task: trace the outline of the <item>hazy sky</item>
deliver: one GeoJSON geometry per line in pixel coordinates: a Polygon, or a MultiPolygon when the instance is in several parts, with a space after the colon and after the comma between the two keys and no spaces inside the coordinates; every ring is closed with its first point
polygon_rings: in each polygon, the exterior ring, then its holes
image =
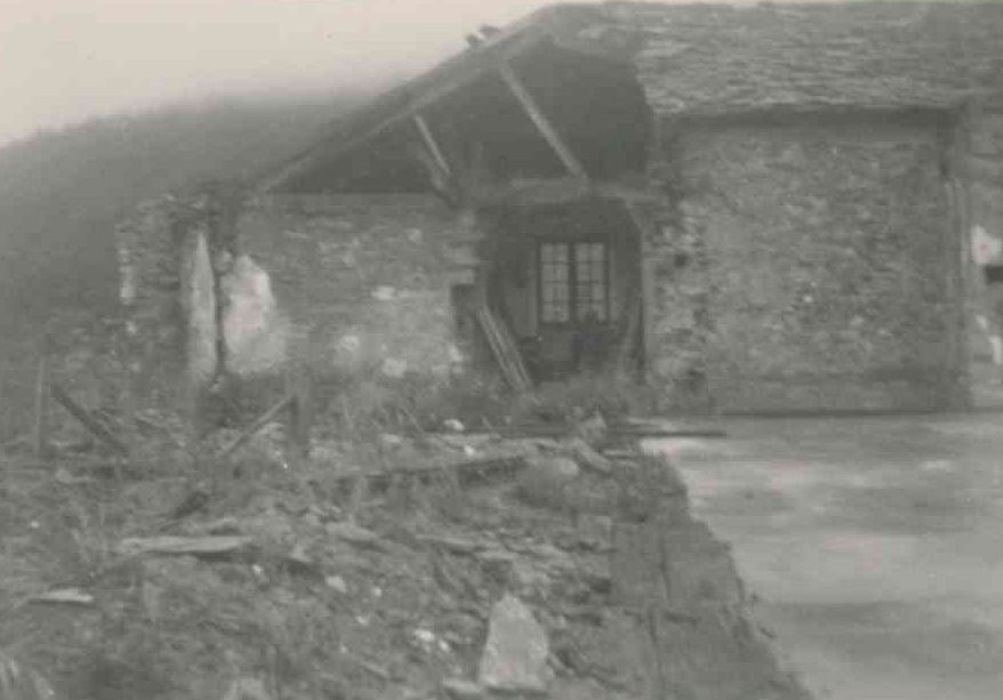
{"type": "Polygon", "coordinates": [[[464,47],[464,35],[484,23],[505,24],[548,2],[544,0],[0,0],[0,144],[44,127],[54,127],[100,115],[147,108],[162,103],[215,95],[294,92],[370,84],[401,72],[412,73],[464,47]]]}

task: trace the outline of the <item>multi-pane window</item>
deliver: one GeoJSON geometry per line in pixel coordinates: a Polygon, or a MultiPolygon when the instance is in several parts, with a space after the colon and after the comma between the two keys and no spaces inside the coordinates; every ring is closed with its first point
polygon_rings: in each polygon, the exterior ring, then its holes
{"type": "Polygon", "coordinates": [[[583,321],[592,314],[597,321],[604,322],[608,320],[608,263],[606,245],[596,242],[548,242],[540,244],[539,252],[540,270],[540,314],[542,323],[566,323],[572,320],[583,321]]]}

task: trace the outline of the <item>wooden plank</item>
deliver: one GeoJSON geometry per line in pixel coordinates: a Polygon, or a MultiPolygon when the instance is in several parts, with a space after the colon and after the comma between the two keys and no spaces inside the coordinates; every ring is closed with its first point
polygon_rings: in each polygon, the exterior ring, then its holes
{"type": "Polygon", "coordinates": [[[571,174],[576,177],[587,180],[587,174],[583,166],[561,137],[557,130],[540,108],[536,101],[515,73],[508,61],[502,61],[498,67],[498,71],[505,83],[521,105],[534,124],[571,174]]]}
{"type": "Polygon", "coordinates": [[[33,451],[36,457],[44,457],[47,446],[47,407],[48,385],[48,356],[43,352],[39,361],[36,378],[33,431],[33,451]]]}
{"type": "Polygon", "coordinates": [[[107,445],[123,456],[128,456],[128,449],[124,444],[102,425],[91,416],[88,411],[73,400],[58,383],[52,382],[50,388],[52,397],[61,405],[92,434],[107,445]]]}
{"type": "Polygon", "coordinates": [[[309,458],[310,452],[310,434],[313,418],[313,411],[310,376],[307,368],[303,364],[299,364],[292,369],[288,379],[289,385],[289,393],[294,399],[290,405],[290,412],[289,429],[287,433],[287,450],[289,457],[295,466],[299,466],[309,458]]]}
{"type": "Polygon", "coordinates": [[[294,395],[286,395],[286,396],[262,414],[229,443],[218,453],[217,458],[222,459],[231,454],[248,442],[252,437],[266,425],[273,420],[283,411],[290,407],[295,401],[294,395]]]}
{"type": "Polygon", "coordinates": [[[485,304],[480,304],[477,310],[477,317],[503,374],[514,391],[521,392],[526,392],[532,389],[532,383],[524,364],[520,353],[513,340],[496,318],[490,308],[485,304]]]}
{"type": "Polygon", "coordinates": [[[147,554],[209,556],[235,552],[248,548],[252,543],[252,538],[245,536],[210,536],[194,537],[172,536],[158,536],[145,538],[129,538],[121,541],[117,549],[120,554],[127,556],[133,556],[147,554]]]}
{"type": "Polygon", "coordinates": [[[618,371],[625,374],[630,372],[632,364],[632,359],[638,347],[637,338],[640,331],[643,317],[643,303],[640,280],[634,280],[629,289],[626,302],[624,306],[624,318],[626,322],[623,327],[620,345],[618,349],[616,362],[618,371]]]}

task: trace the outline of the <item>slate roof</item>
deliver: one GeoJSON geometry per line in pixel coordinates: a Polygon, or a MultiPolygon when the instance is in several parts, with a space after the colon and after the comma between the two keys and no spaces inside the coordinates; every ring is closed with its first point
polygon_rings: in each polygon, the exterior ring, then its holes
{"type": "Polygon", "coordinates": [[[676,5],[619,2],[602,5],[604,18],[615,31],[635,35],[642,46],[633,59],[651,105],[660,114],[716,114],[775,109],[949,107],[975,95],[1003,92],[1003,2],[899,2],[848,2],[836,4],[676,5]]]}

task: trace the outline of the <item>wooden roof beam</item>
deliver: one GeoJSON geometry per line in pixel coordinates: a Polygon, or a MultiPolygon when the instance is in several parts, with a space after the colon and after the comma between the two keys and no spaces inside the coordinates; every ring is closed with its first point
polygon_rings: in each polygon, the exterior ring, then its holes
{"type": "Polygon", "coordinates": [[[519,33],[507,38],[503,44],[485,46],[457,57],[437,69],[444,74],[442,78],[410,100],[402,109],[381,120],[360,134],[345,139],[341,133],[335,133],[291,159],[274,174],[258,184],[259,191],[270,191],[281,187],[322,164],[336,160],[355,148],[367,143],[388,130],[399,125],[462,88],[471,84],[494,69],[499,61],[506,61],[547,39],[551,36],[539,27],[529,26],[519,33]]]}
{"type": "Polygon", "coordinates": [[[536,101],[516,75],[511,65],[506,59],[499,63],[498,72],[510,90],[547,142],[555,152],[571,175],[582,180],[587,180],[588,176],[581,163],[562,138],[556,128],[540,108],[536,101]]]}

